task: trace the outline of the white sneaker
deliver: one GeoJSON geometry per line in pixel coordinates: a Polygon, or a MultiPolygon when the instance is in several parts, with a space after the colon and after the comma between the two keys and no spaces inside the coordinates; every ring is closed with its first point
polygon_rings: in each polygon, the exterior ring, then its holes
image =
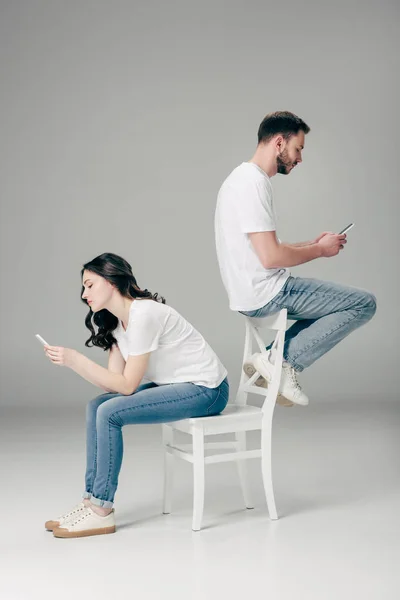
{"type": "Polygon", "coordinates": [[[45,528],[50,531],[53,531],[57,527],[64,526],[64,524],[72,518],[81,513],[85,508],[84,502],[81,502],[72,508],[69,512],[64,514],[60,516],[55,520],[50,520],[45,523],[45,528]]]}
{"type": "MultiPolygon", "coordinates": [[[[244,363],[243,368],[244,372],[248,375],[249,379],[257,371],[262,374],[255,382],[256,386],[267,388],[272,379],[274,365],[270,361],[270,352],[269,350],[266,356],[260,353],[253,354],[248,362],[244,363]]],[[[295,403],[282,396],[279,393],[275,402],[278,404],[285,407],[292,407],[295,403]]]]}
{"type": "Polygon", "coordinates": [[[305,406],[309,405],[309,399],[303,391],[297,379],[297,373],[295,369],[288,363],[284,360],[282,367],[282,374],[281,378],[280,391],[283,396],[294,403],[305,406]]]}
{"type": "Polygon", "coordinates": [[[114,509],[106,516],[101,516],[96,513],[89,507],[87,507],[74,518],[64,523],[63,527],[56,527],[53,531],[53,536],[60,538],[72,538],[99,535],[113,533],[116,531],[114,509]]]}

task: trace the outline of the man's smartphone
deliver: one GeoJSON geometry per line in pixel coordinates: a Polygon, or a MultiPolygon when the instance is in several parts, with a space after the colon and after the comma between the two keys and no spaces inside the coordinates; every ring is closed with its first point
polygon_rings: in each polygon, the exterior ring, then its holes
{"type": "Polygon", "coordinates": [[[35,336],[44,346],[49,345],[39,334],[36,334],[35,336]]]}
{"type": "Polygon", "coordinates": [[[341,235],[347,233],[353,226],[354,228],[354,223],[349,224],[346,228],[345,228],[341,231],[340,231],[338,235],[341,235]]]}

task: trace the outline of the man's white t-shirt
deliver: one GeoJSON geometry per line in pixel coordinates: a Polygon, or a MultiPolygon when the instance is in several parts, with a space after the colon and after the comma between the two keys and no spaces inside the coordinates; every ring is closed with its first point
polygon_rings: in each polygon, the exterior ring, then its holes
{"type": "Polygon", "coordinates": [[[150,352],[148,366],[144,377],[157,384],[163,384],[189,382],[211,388],[218,387],[227,375],[227,371],[215,353],[198,331],[173,308],[164,304],[148,299],[136,299],[131,303],[128,326],[125,331],[120,320],[116,328],[112,333],[125,360],[131,355],[140,355],[150,352]]]}
{"type": "Polygon", "coordinates": [[[223,282],[228,295],[230,308],[235,311],[250,311],[263,307],[279,292],[290,275],[290,270],[283,268],[265,269],[261,263],[247,233],[269,231],[276,231],[276,218],[273,202],[273,193],[270,178],[262,169],[253,163],[242,162],[227,178],[221,186],[218,196],[215,217],[215,229],[217,256],[223,282]]]}

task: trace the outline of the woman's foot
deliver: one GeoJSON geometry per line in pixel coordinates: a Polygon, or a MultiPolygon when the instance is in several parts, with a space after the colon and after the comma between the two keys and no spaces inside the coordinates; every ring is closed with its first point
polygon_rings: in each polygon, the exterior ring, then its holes
{"type": "Polygon", "coordinates": [[[45,528],[49,531],[53,531],[57,527],[63,526],[67,521],[74,517],[84,509],[91,505],[90,499],[84,498],[83,500],[67,513],[66,513],[59,517],[55,520],[50,520],[45,523],[45,528]]]}
{"type": "Polygon", "coordinates": [[[58,517],[57,519],[53,520],[46,521],[45,526],[46,530],[53,531],[57,527],[62,527],[66,522],[72,518],[74,518],[82,512],[86,508],[85,499],[75,506],[68,512],[58,517]]]}
{"type": "Polygon", "coordinates": [[[54,537],[63,538],[70,538],[92,536],[113,533],[116,531],[114,511],[113,509],[108,509],[112,511],[107,516],[101,516],[94,511],[90,506],[79,513],[76,517],[64,522],[63,526],[54,528],[53,533],[54,537]]]}
{"type": "Polygon", "coordinates": [[[113,509],[111,508],[107,508],[98,506],[90,502],[88,506],[98,515],[103,517],[107,516],[111,513],[113,509]]]}

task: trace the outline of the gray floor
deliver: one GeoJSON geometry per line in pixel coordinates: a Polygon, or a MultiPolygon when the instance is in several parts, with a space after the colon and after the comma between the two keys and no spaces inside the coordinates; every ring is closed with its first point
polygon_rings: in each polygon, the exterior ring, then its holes
{"type": "MultiPolygon", "coordinates": [[[[84,467],[84,407],[73,414],[55,410],[4,410],[1,419],[2,522],[0,545],[0,596],[2,600],[89,598],[101,599],[123,594],[129,597],[175,599],[254,598],[261,595],[272,600],[343,600],[352,599],[397,600],[400,596],[400,546],[399,405],[392,402],[365,403],[362,399],[348,403],[332,403],[292,409],[276,408],[274,429],[274,481],[280,521],[270,522],[266,511],[258,460],[249,462],[256,509],[244,510],[234,464],[209,465],[207,472],[204,529],[196,533],[191,530],[192,481],[190,464],[177,461],[174,512],[168,516],[162,515],[162,463],[160,426],[127,427],[124,432],[125,454],[116,501],[117,533],[107,536],[61,541],[42,529],[44,521],[71,507],[80,496],[84,467]]],[[[249,435],[250,447],[257,441],[253,434],[249,435]]]]}

